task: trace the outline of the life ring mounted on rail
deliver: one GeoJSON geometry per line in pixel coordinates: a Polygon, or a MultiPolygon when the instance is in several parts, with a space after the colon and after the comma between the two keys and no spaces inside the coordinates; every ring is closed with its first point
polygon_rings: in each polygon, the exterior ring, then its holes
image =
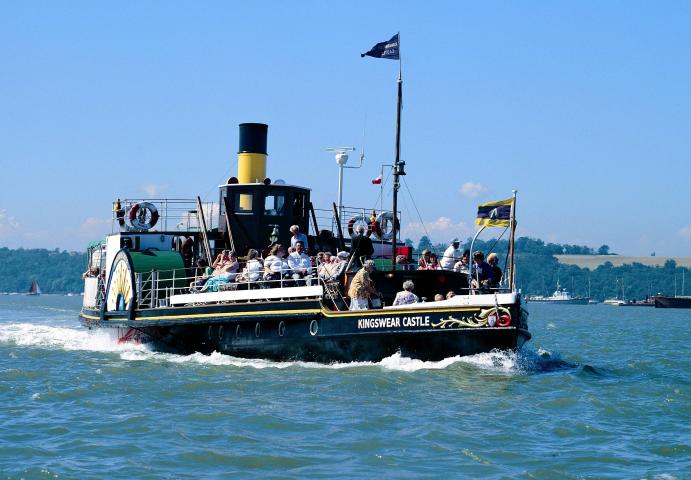
{"type": "Polygon", "coordinates": [[[362,214],[351,217],[349,221],[347,226],[349,235],[352,237],[356,236],[355,230],[355,226],[362,225],[366,227],[365,236],[370,237],[373,232],[372,226],[370,223],[369,219],[366,215],[362,214]]]}
{"type": "MultiPolygon", "coordinates": [[[[388,241],[392,240],[393,236],[393,227],[394,225],[392,212],[381,212],[377,217],[376,222],[379,226],[380,232],[379,236],[381,240],[388,241]]],[[[396,230],[400,232],[400,224],[397,218],[396,221],[396,230]]]]}
{"type": "Polygon", "coordinates": [[[130,222],[135,229],[146,231],[154,227],[159,219],[159,214],[154,204],[147,202],[142,202],[140,203],[135,203],[131,208],[129,212],[129,218],[130,222]]]}

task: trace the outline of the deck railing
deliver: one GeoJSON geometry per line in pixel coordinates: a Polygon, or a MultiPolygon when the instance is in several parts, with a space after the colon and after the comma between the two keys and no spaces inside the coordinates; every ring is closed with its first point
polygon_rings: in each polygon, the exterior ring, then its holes
{"type": "MultiPolygon", "coordinates": [[[[188,232],[201,230],[201,216],[196,199],[155,199],[129,198],[120,201],[120,205],[114,204],[112,214],[112,233],[132,227],[129,218],[132,207],[146,203],[153,204],[157,211],[158,219],[155,225],[148,231],[188,232]]],[[[218,226],[218,204],[213,202],[200,202],[208,231],[218,226]]]]}

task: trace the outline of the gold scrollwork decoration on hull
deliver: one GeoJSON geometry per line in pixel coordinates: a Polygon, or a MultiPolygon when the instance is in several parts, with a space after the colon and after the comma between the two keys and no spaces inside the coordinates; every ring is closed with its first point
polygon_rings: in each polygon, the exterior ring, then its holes
{"type": "Polygon", "coordinates": [[[482,327],[487,326],[489,322],[489,318],[490,314],[495,313],[496,317],[503,315],[511,316],[509,309],[503,307],[484,309],[474,315],[462,316],[459,318],[455,318],[450,314],[448,318],[443,318],[437,323],[433,323],[430,325],[434,328],[443,328],[482,327]]]}

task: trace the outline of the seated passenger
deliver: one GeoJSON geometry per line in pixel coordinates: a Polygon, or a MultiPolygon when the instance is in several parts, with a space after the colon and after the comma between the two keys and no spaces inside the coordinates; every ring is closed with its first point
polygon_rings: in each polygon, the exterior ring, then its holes
{"type": "Polygon", "coordinates": [[[332,262],[331,253],[329,252],[323,252],[321,260],[317,266],[317,274],[320,279],[327,281],[332,279],[334,270],[334,263],[332,262]]]}
{"type": "Polygon", "coordinates": [[[348,252],[341,251],[337,253],[337,254],[334,260],[333,265],[331,269],[332,275],[332,279],[338,279],[345,270],[348,264],[349,255],[348,252]]]}
{"type": "Polygon", "coordinates": [[[213,274],[213,270],[209,266],[205,259],[201,258],[196,261],[196,271],[195,280],[190,283],[190,288],[189,288],[191,292],[199,292],[211,276],[213,274]]]}
{"type": "Polygon", "coordinates": [[[292,278],[300,285],[311,285],[312,276],[311,271],[312,266],[310,258],[304,251],[304,246],[301,240],[295,243],[295,252],[291,253],[288,258],[288,263],[292,271],[292,278]]]}
{"type": "Polygon", "coordinates": [[[487,262],[490,266],[492,273],[492,280],[489,284],[490,288],[499,288],[501,282],[502,276],[502,270],[498,266],[498,258],[497,254],[493,252],[487,256],[487,262]]]}
{"type": "Polygon", "coordinates": [[[270,254],[264,261],[264,270],[263,279],[269,281],[274,281],[282,279],[284,276],[290,269],[285,259],[286,253],[285,249],[281,244],[276,244],[271,249],[270,254]]]}
{"type": "Polygon", "coordinates": [[[236,279],[237,282],[255,282],[260,279],[264,268],[261,262],[258,258],[258,251],[254,249],[250,249],[248,252],[246,265],[241,274],[236,279]]]}
{"type": "Polygon", "coordinates": [[[484,254],[482,251],[478,251],[473,254],[473,264],[471,272],[473,288],[489,288],[489,285],[493,282],[492,270],[489,264],[484,259],[484,254]]]}
{"type": "Polygon", "coordinates": [[[429,262],[427,266],[427,270],[438,270],[441,268],[440,267],[437,256],[434,252],[430,254],[429,262]]]}
{"type": "Polygon", "coordinates": [[[431,260],[431,251],[427,249],[426,249],[424,250],[423,250],[420,257],[418,261],[418,270],[427,270],[431,260]]]}
{"type": "Polygon", "coordinates": [[[444,295],[440,294],[435,294],[434,300],[435,302],[440,301],[446,300],[445,299],[444,295]]]}
{"type": "Polygon", "coordinates": [[[412,281],[408,280],[402,283],[403,290],[398,292],[397,293],[393,303],[394,306],[399,305],[403,305],[415,303],[419,302],[419,298],[413,293],[414,285],[412,281]]]}
{"type": "Polygon", "coordinates": [[[446,294],[446,298],[447,300],[452,298],[456,296],[456,295],[454,291],[450,291],[446,294]]]}
{"type": "Polygon", "coordinates": [[[239,266],[235,252],[231,251],[224,251],[227,252],[226,259],[222,259],[220,263],[216,261],[213,263],[218,265],[214,270],[212,275],[199,290],[201,292],[214,292],[219,291],[220,286],[233,282],[237,277],[239,266]]]}
{"type": "Polygon", "coordinates": [[[396,260],[397,270],[410,270],[413,268],[412,267],[409,262],[407,257],[404,255],[397,255],[396,260]]]}
{"type": "Polygon", "coordinates": [[[469,273],[469,258],[470,252],[469,250],[465,250],[460,260],[454,264],[453,271],[460,273],[469,273]]]}

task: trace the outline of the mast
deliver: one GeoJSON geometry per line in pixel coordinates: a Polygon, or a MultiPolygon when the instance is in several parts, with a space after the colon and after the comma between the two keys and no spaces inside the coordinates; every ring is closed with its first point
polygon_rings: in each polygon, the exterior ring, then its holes
{"type": "Polygon", "coordinates": [[[511,224],[510,226],[511,230],[509,247],[510,253],[510,260],[509,265],[510,269],[509,276],[509,287],[510,291],[514,291],[515,275],[514,255],[515,245],[515,241],[516,219],[515,221],[516,208],[517,190],[513,190],[512,193],[513,200],[511,206],[510,220],[511,224]]]}
{"type": "Polygon", "coordinates": [[[392,272],[396,267],[397,239],[398,232],[397,223],[398,193],[400,186],[399,177],[405,174],[404,168],[405,162],[400,162],[400,135],[401,121],[402,99],[402,71],[400,53],[400,31],[398,34],[399,46],[399,74],[397,82],[397,110],[396,133],[395,156],[393,171],[393,185],[392,240],[392,272]]]}

